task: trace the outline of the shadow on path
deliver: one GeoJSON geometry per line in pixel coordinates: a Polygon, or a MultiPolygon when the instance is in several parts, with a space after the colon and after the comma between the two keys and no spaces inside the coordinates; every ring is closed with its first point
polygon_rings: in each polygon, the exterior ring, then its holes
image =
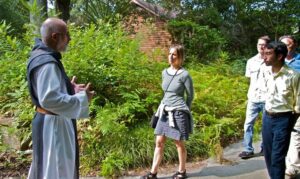
{"type": "MultiPolygon", "coordinates": [[[[213,179],[217,178],[236,179],[268,179],[268,175],[265,164],[264,157],[257,153],[252,157],[248,159],[241,159],[238,155],[243,149],[242,143],[238,142],[227,147],[224,151],[224,156],[227,162],[223,164],[218,163],[215,159],[211,158],[207,160],[207,165],[204,167],[196,170],[190,171],[189,170],[187,174],[189,178],[213,179]]],[[[169,179],[173,176],[171,174],[159,177],[159,179],[169,179]]],[[[258,152],[260,148],[260,141],[253,143],[258,152]]]]}
{"type": "Polygon", "coordinates": [[[258,170],[264,170],[265,168],[265,164],[263,160],[242,160],[244,161],[240,161],[237,165],[221,166],[213,166],[205,168],[202,171],[188,174],[190,177],[205,176],[212,176],[225,177],[243,175],[249,173],[251,173],[258,170]]]}
{"type": "MultiPolygon", "coordinates": [[[[189,178],[219,178],[217,177],[224,178],[248,178],[247,176],[253,176],[250,178],[262,179],[267,177],[266,169],[263,157],[258,158],[260,159],[256,159],[252,158],[248,160],[244,160],[240,161],[234,165],[224,165],[208,166],[198,171],[190,172],[187,174],[189,178]]],[[[167,176],[159,177],[159,179],[169,179],[173,176],[169,175],[167,176]]]]}

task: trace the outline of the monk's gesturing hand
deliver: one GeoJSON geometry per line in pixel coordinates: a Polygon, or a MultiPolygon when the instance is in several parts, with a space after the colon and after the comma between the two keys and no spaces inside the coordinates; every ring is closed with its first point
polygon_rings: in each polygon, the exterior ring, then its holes
{"type": "Polygon", "coordinates": [[[71,82],[72,85],[75,92],[76,93],[81,92],[79,91],[84,91],[85,89],[85,84],[78,84],[76,83],[77,77],[75,76],[73,76],[71,82]]]}
{"type": "Polygon", "coordinates": [[[90,102],[92,98],[95,94],[95,91],[91,91],[91,83],[88,83],[85,88],[86,93],[87,93],[89,103],[90,102]]]}
{"type": "Polygon", "coordinates": [[[92,98],[95,94],[95,92],[91,90],[91,83],[86,84],[88,85],[82,84],[77,84],[76,81],[77,80],[76,76],[73,76],[71,82],[72,85],[74,89],[75,93],[77,93],[81,91],[86,91],[86,93],[88,97],[88,101],[90,102],[92,98]]]}

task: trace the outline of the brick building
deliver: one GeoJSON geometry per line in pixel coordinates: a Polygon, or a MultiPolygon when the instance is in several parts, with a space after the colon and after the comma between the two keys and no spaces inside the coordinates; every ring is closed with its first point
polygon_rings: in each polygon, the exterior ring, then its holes
{"type": "Polygon", "coordinates": [[[176,13],[168,12],[161,7],[141,0],[133,0],[130,2],[138,8],[137,14],[134,18],[131,24],[133,28],[132,36],[140,39],[141,46],[140,47],[141,51],[145,52],[150,58],[157,60],[165,60],[170,46],[172,42],[172,38],[170,33],[168,31],[166,22],[171,19],[176,17],[176,13]]]}

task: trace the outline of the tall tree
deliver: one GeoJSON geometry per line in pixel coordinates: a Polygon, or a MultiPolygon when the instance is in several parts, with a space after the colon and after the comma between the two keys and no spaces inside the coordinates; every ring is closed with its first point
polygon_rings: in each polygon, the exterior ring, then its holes
{"type": "Polygon", "coordinates": [[[47,0],[31,0],[29,1],[31,5],[30,10],[30,22],[35,25],[37,31],[38,31],[38,27],[40,27],[40,26],[44,20],[48,17],[47,12],[48,8],[47,7],[47,0]]]}
{"type": "Polygon", "coordinates": [[[56,0],[55,7],[57,15],[58,13],[59,18],[63,19],[64,21],[68,21],[70,18],[70,6],[71,4],[70,0],[56,0]]]}

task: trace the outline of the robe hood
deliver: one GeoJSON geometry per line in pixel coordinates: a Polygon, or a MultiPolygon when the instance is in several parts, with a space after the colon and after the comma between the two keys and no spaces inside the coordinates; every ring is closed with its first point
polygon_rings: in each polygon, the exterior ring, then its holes
{"type": "Polygon", "coordinates": [[[35,40],[35,44],[33,48],[32,49],[31,56],[33,56],[33,52],[34,54],[36,50],[39,50],[39,53],[42,54],[47,54],[52,56],[56,59],[60,59],[62,58],[61,53],[54,50],[44,44],[41,39],[37,38],[35,40]]]}

